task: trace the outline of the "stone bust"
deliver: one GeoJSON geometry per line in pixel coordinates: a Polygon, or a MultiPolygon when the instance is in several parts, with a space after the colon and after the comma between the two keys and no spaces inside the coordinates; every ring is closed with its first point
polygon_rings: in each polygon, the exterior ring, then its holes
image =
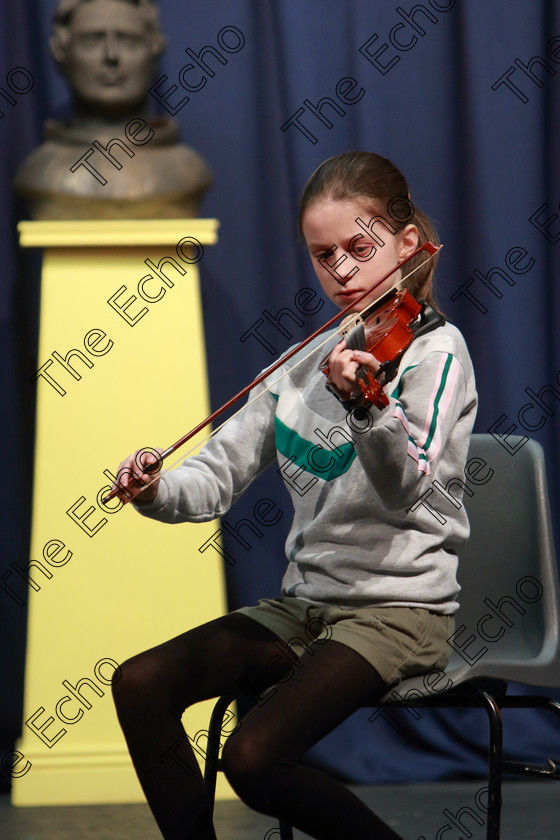
{"type": "Polygon", "coordinates": [[[211,172],[202,157],[189,147],[179,143],[175,122],[167,118],[150,118],[148,112],[148,90],[165,43],[159,20],[159,11],[151,0],[59,0],[54,13],[50,49],[61,73],[67,78],[73,94],[74,112],[68,124],[48,119],[45,125],[45,142],[26,158],[16,174],[14,184],[16,191],[26,198],[35,219],[192,217],[197,215],[199,202],[212,180],[211,172]]]}

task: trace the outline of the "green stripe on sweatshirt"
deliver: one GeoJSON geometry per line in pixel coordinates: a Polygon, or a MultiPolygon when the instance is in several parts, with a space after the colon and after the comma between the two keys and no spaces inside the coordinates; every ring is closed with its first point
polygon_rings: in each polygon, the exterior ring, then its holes
{"type": "Polygon", "coordinates": [[[284,456],[306,471],[326,481],[330,481],[342,475],[348,470],[356,455],[353,443],[346,443],[338,446],[336,451],[325,449],[318,444],[314,444],[301,437],[296,431],[286,426],[282,421],[275,417],[276,449],[284,456]]]}
{"type": "Polygon", "coordinates": [[[401,382],[402,378],[406,372],[413,369],[419,365],[411,365],[404,369],[395,388],[391,394],[391,398],[392,397],[398,400],[400,395],[401,387],[401,382]]]}
{"type": "Polygon", "coordinates": [[[441,377],[440,384],[434,402],[432,419],[427,438],[423,446],[425,451],[429,450],[437,425],[437,421],[440,405],[440,401],[446,385],[450,368],[453,361],[453,355],[448,354],[441,377]]]}

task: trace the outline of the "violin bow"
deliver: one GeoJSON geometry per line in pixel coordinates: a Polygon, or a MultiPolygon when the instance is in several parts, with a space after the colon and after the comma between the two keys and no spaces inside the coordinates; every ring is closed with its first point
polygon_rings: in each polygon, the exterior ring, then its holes
{"type": "MultiPolygon", "coordinates": [[[[366,297],[396,271],[419,253],[426,250],[428,257],[408,274],[395,284],[394,289],[429,261],[443,246],[436,246],[429,240],[420,246],[406,258],[400,261],[380,278],[373,283],[354,300],[328,320],[320,327],[260,374],[256,378],[174,443],[157,456],[157,463],[144,467],[144,472],[155,471],[156,467],[160,468],[164,459],[175,452],[203,429],[210,424],[259,384],[266,379],[321,334],[347,313],[366,297]]],[[[101,504],[106,504],[125,488],[117,485],[101,500],[101,504]]],[[[202,445],[218,431],[225,424],[221,424],[204,439],[197,444],[192,451],[202,445]]],[[[139,492],[145,489],[157,479],[157,475],[149,482],[144,484],[139,492]]],[[[371,308],[377,301],[372,301],[365,309],[371,308]]],[[[177,463],[187,457],[190,452],[182,456],[177,463]]],[[[224,422],[234,419],[234,414],[224,422]]],[[[354,314],[361,315],[365,310],[354,314]]]]}

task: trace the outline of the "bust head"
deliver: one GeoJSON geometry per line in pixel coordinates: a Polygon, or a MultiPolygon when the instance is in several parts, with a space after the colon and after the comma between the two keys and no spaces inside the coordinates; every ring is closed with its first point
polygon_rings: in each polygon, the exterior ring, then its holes
{"type": "Polygon", "coordinates": [[[148,89],[156,67],[158,57],[164,49],[165,41],[160,26],[158,8],[149,0],[59,0],[53,18],[54,30],[50,42],[51,51],[62,73],[68,78],[78,109],[112,120],[134,111],[139,111],[146,102],[148,89]]]}

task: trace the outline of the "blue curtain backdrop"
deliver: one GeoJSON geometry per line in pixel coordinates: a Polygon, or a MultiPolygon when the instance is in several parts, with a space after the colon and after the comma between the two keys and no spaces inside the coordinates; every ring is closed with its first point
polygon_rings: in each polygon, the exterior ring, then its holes
{"type": "MultiPolygon", "coordinates": [[[[243,34],[244,46],[233,53],[222,50],[225,66],[207,56],[215,74],[178,109],[181,90],[153,107],[155,113],[174,109],[183,140],[204,154],[215,174],[215,186],[207,195],[200,215],[221,220],[219,245],[208,249],[201,264],[205,324],[213,406],[219,405],[280,353],[334,313],[328,301],[313,316],[298,310],[295,297],[302,288],[319,289],[296,231],[298,196],[309,175],[323,159],[350,149],[371,149],[391,158],[409,178],[412,200],[435,219],[445,246],[438,271],[440,305],[467,338],[477,374],[480,407],[475,431],[514,431],[538,439],[546,451],[554,517],[560,500],[560,340],[559,333],[560,179],[558,154],[560,98],[560,3],[552,0],[425,0],[421,3],[372,0],[212,0],[161,0],[159,5],[168,43],[159,74],[169,78],[158,90],[166,92],[188,60],[184,50],[237,45],[233,26],[243,34]],[[302,324],[287,315],[282,322],[287,336],[263,319],[258,339],[253,329],[265,310],[273,314],[289,307],[302,324]]],[[[46,46],[54,0],[1,1],[0,14],[4,44],[0,62],[0,84],[16,102],[0,98],[1,240],[4,270],[0,276],[1,359],[3,472],[0,488],[1,574],[11,561],[28,562],[34,398],[29,378],[35,370],[38,299],[37,259],[20,255],[14,227],[20,215],[9,185],[16,166],[40,142],[43,119],[65,111],[69,92],[52,65],[46,46]],[[6,87],[10,70],[20,66],[33,76],[34,86],[23,94],[6,87]]],[[[483,711],[425,711],[417,721],[406,710],[371,725],[366,711],[357,713],[313,751],[312,759],[351,781],[364,783],[451,778],[485,773],[486,725],[483,711]]],[[[276,473],[269,471],[246,494],[224,520],[233,527],[263,496],[274,500],[286,514],[247,550],[231,539],[225,545],[237,564],[227,568],[230,608],[278,594],[285,562],[282,547],[289,520],[289,500],[276,473]]],[[[20,731],[26,614],[0,591],[0,749],[3,755],[20,731]]],[[[507,715],[506,756],[533,760],[560,754],[559,724],[535,713],[510,711],[507,715]]],[[[23,90],[27,76],[11,74],[12,86],[23,90]]]]}

